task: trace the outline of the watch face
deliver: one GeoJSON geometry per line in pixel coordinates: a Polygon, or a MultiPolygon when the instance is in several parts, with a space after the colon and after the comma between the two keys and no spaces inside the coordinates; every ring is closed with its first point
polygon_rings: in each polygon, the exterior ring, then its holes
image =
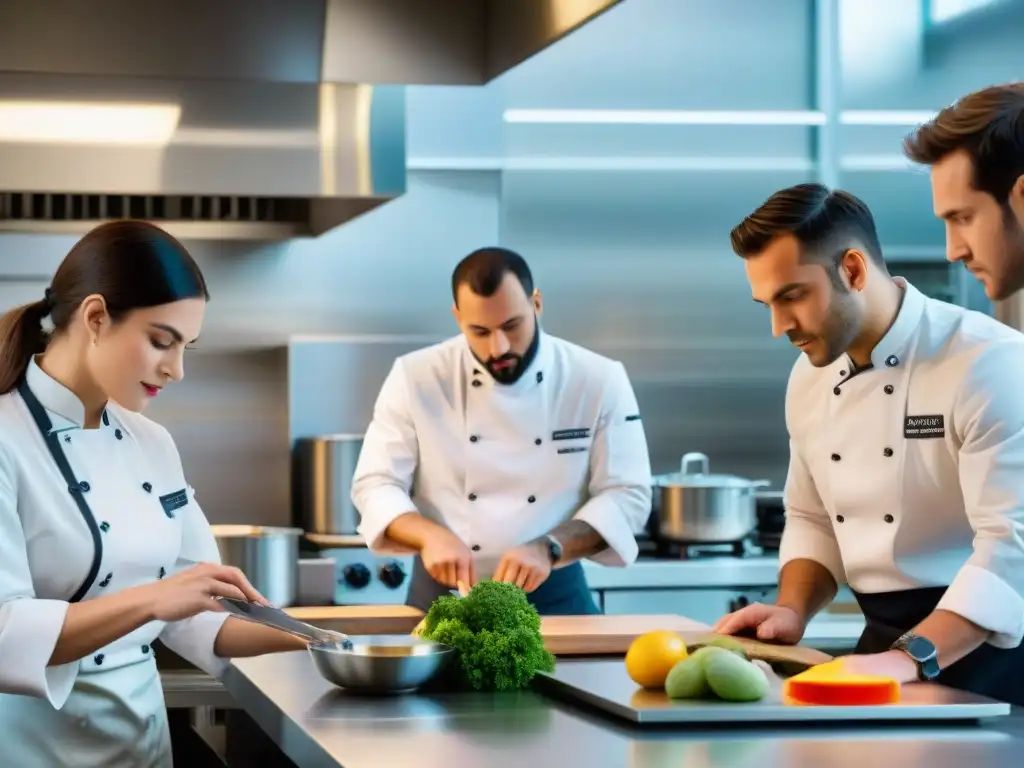
{"type": "Polygon", "coordinates": [[[906,649],[908,654],[916,660],[921,661],[928,659],[935,653],[935,649],[932,643],[926,639],[921,637],[914,637],[909,640],[906,649]]]}

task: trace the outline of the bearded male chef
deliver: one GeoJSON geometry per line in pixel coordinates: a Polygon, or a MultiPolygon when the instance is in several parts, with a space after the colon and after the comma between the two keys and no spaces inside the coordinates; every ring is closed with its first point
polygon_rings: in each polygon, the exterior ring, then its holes
{"type": "Polygon", "coordinates": [[[768,307],[774,336],[785,334],[803,351],[789,377],[785,408],[791,454],[785,489],[786,522],[781,545],[779,595],[774,605],[752,605],[723,618],[715,628],[728,634],[753,629],[761,639],[796,643],[809,620],[835,596],[838,584],[848,583],[865,617],[867,625],[847,666],[853,671],[894,677],[902,682],[924,679],[1020,705],[1024,703],[1024,397],[1020,388],[1024,361],[1024,336],[984,315],[926,297],[905,280],[888,275],[871,212],[857,197],[805,183],[776,193],[731,232],[733,249],[743,258],[754,299],[768,307]]]}
{"type": "Polygon", "coordinates": [[[453,314],[463,334],[397,359],[380,392],[356,469],[351,497],[361,516],[359,530],[373,552],[416,555],[407,603],[422,610],[462,581],[466,586],[490,578],[519,585],[541,615],[598,614],[579,561],[586,558],[609,566],[627,566],[635,560],[638,549],[635,537],[650,515],[651,471],[645,435],[634,393],[623,365],[543,332],[539,324],[542,302],[526,261],[516,253],[502,248],[483,248],[460,261],[452,276],[453,314]]]}

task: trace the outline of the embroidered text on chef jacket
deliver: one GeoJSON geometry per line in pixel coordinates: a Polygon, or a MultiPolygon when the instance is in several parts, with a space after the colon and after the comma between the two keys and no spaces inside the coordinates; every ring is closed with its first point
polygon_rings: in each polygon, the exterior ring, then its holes
{"type": "Polygon", "coordinates": [[[479,566],[488,575],[505,551],[541,536],[572,517],[587,522],[604,538],[609,548],[592,558],[602,564],[623,566],[637,557],[636,536],[650,515],[651,473],[646,439],[634,394],[623,364],[537,330],[541,337],[536,358],[515,384],[499,385],[473,356],[463,335],[398,358],[380,392],[355,473],[352,500],[361,515],[360,531],[374,552],[408,553],[384,534],[396,517],[413,510],[449,529],[475,550],[479,566]]]}
{"type": "Polygon", "coordinates": [[[857,592],[876,593],[927,587],[949,587],[936,608],[951,611],[992,632],[988,642],[996,647],[1015,648],[1024,636],[1024,335],[987,316],[924,296],[900,277],[905,293],[896,321],[872,353],[870,368],[854,373],[846,355],[827,367],[815,368],[800,354],[789,379],[785,408],[792,455],[785,490],[786,522],[780,550],[780,565],[797,558],[814,559],[857,592]]]}
{"type": "MultiPolygon", "coordinates": [[[[158,637],[171,649],[210,674],[219,675],[227,662],[213,653],[213,643],[227,613],[211,611],[177,623],[150,622],[78,662],[47,667],[71,602],[83,601],[158,580],[198,562],[220,560],[213,536],[185,478],[177,450],[167,430],[141,415],[109,404],[98,429],[83,429],[84,407],[74,394],[43,372],[33,359],[26,374],[27,397],[17,390],[0,397],[0,718],[13,740],[8,746],[17,754],[19,738],[26,741],[34,730],[40,739],[61,740],[60,726],[70,720],[95,729],[121,733],[125,722],[163,722],[164,704],[151,645],[158,637]],[[66,480],[33,417],[47,419],[74,482],[66,480]]],[[[84,748],[81,733],[65,748],[84,748]]],[[[107,764],[122,764],[112,753],[107,764]]]]}

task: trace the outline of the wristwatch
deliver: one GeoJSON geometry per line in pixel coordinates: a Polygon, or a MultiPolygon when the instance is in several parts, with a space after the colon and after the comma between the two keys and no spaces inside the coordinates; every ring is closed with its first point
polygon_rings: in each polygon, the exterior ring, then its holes
{"type": "Polygon", "coordinates": [[[549,557],[552,565],[556,564],[561,559],[563,552],[562,544],[553,535],[549,534],[545,538],[549,557]]]}
{"type": "Polygon", "coordinates": [[[921,681],[927,681],[934,680],[941,671],[939,666],[937,650],[932,642],[926,638],[916,635],[912,631],[904,634],[893,643],[890,649],[903,651],[914,661],[917,667],[918,677],[921,681]]]}

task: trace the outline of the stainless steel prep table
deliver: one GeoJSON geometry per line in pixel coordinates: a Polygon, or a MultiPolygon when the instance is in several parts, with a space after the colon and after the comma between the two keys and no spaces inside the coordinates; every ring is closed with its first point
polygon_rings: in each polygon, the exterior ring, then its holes
{"type": "Polygon", "coordinates": [[[296,652],[233,661],[224,678],[225,687],[239,705],[290,759],[301,768],[452,767],[571,768],[660,768],[667,765],[700,765],[704,768],[768,768],[813,765],[843,766],[898,765],[902,768],[962,768],[969,765],[1001,766],[1018,765],[1024,730],[1024,712],[1017,710],[986,725],[889,726],[823,725],[712,728],[641,728],[527,691],[513,694],[470,693],[370,698],[347,695],[319,677],[306,653],[296,652]]]}

